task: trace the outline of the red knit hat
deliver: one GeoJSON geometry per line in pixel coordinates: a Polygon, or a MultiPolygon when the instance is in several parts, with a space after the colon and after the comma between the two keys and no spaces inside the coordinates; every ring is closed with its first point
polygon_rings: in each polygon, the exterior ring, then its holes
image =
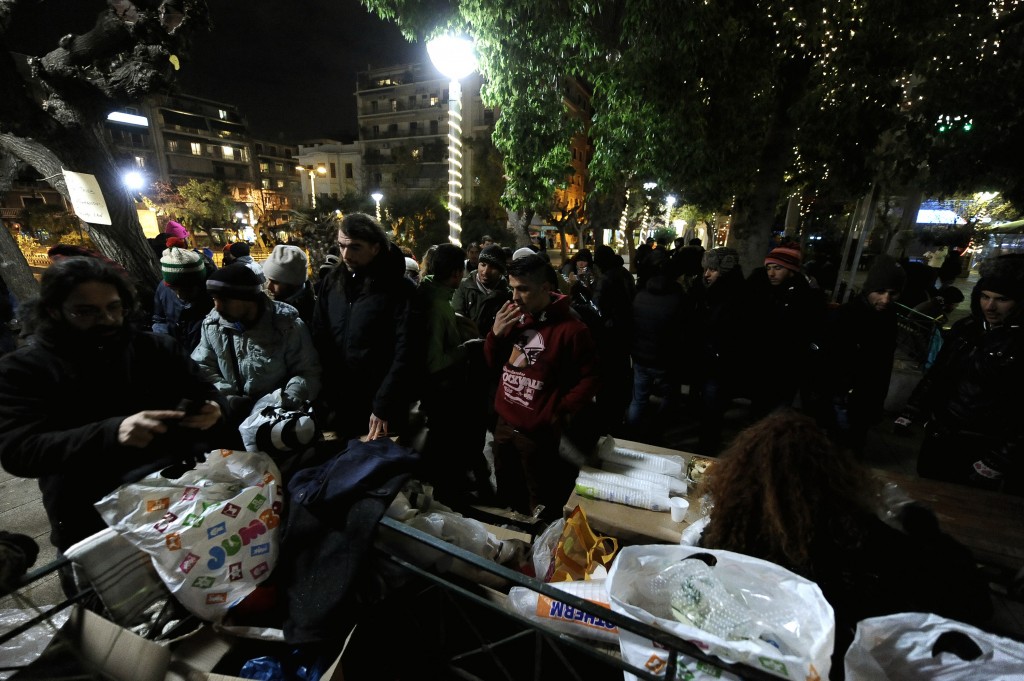
{"type": "Polygon", "coordinates": [[[774,248],[764,260],[764,265],[775,264],[792,271],[797,272],[801,271],[802,261],[802,257],[799,248],[795,245],[789,245],[774,248]]]}

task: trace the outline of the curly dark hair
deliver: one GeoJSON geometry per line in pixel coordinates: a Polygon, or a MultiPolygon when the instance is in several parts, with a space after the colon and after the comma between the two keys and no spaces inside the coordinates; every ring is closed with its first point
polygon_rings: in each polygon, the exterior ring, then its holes
{"type": "Polygon", "coordinates": [[[858,533],[858,519],[871,510],[874,484],[867,471],[848,453],[837,448],[812,418],[790,409],[781,409],[744,429],[708,472],[699,492],[709,494],[714,504],[709,523],[702,536],[702,545],[756,556],[805,574],[812,572],[812,547],[823,533],[858,533]]]}

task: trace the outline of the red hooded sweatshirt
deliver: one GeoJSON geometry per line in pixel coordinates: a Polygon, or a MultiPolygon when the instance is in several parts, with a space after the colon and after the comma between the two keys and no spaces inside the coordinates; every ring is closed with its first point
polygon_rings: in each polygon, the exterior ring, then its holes
{"type": "Polygon", "coordinates": [[[552,302],[535,318],[528,314],[505,336],[500,338],[489,332],[486,339],[485,352],[488,363],[493,367],[502,366],[501,379],[495,399],[495,411],[514,428],[526,433],[555,426],[562,417],[575,414],[596,395],[599,385],[596,373],[596,353],[594,341],[587,326],[571,312],[568,296],[552,293],[552,302]]]}

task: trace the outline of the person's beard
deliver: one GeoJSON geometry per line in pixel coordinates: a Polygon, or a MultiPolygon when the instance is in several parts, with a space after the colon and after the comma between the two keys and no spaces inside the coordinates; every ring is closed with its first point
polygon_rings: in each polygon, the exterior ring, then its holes
{"type": "Polygon", "coordinates": [[[88,329],[79,329],[72,326],[64,331],[67,342],[84,349],[97,350],[123,345],[129,333],[127,324],[113,325],[102,324],[94,326],[88,329]]]}

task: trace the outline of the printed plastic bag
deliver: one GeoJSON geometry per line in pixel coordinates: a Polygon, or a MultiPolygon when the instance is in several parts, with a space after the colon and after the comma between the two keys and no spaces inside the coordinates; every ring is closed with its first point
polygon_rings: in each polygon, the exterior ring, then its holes
{"type": "Polygon", "coordinates": [[[965,681],[977,679],[996,681],[1024,678],[1024,644],[988,633],[969,625],[928,613],[900,613],[886,616],[864,619],[858,623],[854,640],[847,652],[844,661],[847,681],[886,681],[900,679],[913,679],[923,681],[965,681]]]}
{"type": "Polygon", "coordinates": [[[561,536],[555,548],[550,577],[545,576],[544,581],[551,582],[586,580],[606,577],[606,565],[610,565],[618,549],[618,542],[616,538],[598,535],[592,531],[583,508],[577,505],[565,523],[561,536]]]}
{"type": "Polygon", "coordinates": [[[158,471],[137,482],[123,485],[95,504],[107,524],[151,557],[154,566],[167,587],[188,610],[207,621],[218,621],[271,573],[278,556],[280,518],[283,507],[283,492],[279,470],[269,455],[259,452],[219,450],[207,454],[205,461],[176,479],[166,479],[158,471]]]}
{"type": "MultiPolygon", "coordinates": [[[[615,644],[618,640],[618,628],[613,624],[591,614],[577,609],[527,587],[514,586],[510,589],[507,602],[509,609],[530,620],[544,624],[556,631],[596,641],[615,644]]],[[[559,582],[550,585],[567,593],[607,608],[609,607],[606,582],[603,578],[587,581],[559,582]]]]}
{"type": "MultiPolygon", "coordinates": [[[[817,585],[777,565],[759,559],[727,551],[670,545],[644,545],[624,547],[614,562],[606,583],[613,610],[687,640],[726,662],[745,664],[776,676],[792,679],[828,679],[835,630],[834,613],[817,585]],[[710,567],[697,556],[704,556],[715,565],[710,567]]],[[[621,654],[628,663],[663,676],[669,658],[665,648],[639,635],[620,628],[619,637],[621,654]]],[[[681,652],[677,657],[677,677],[697,680],[736,679],[736,675],[713,668],[681,652]]],[[[636,677],[626,673],[627,681],[636,677]]]]}
{"type": "Polygon", "coordinates": [[[261,451],[276,457],[283,457],[304,451],[315,442],[317,431],[312,406],[308,403],[297,409],[290,409],[282,406],[282,389],[277,390],[257,400],[250,413],[238,427],[245,449],[250,452],[261,451]]]}

